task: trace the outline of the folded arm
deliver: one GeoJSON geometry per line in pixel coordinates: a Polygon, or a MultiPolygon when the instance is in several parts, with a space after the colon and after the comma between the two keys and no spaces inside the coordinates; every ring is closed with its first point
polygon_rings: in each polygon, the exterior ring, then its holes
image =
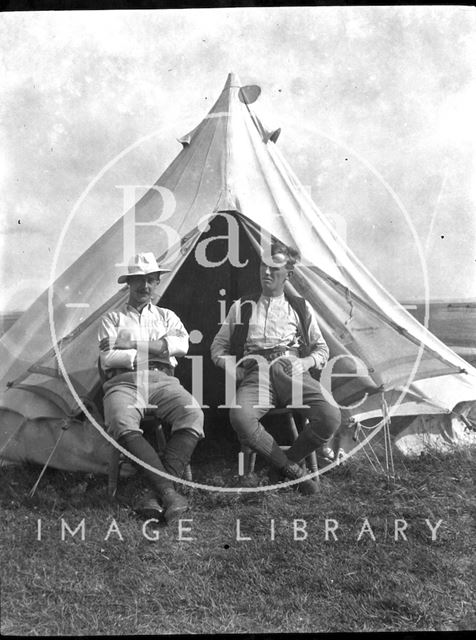
{"type": "Polygon", "coordinates": [[[110,315],[102,316],[98,334],[101,365],[103,369],[118,368],[133,369],[137,354],[137,349],[132,343],[129,331],[119,329],[110,315]]]}
{"type": "Polygon", "coordinates": [[[188,333],[177,315],[166,308],[164,317],[165,333],[160,338],[144,339],[137,339],[131,330],[118,327],[110,315],[103,316],[98,335],[101,364],[104,369],[111,368],[119,368],[134,369],[136,366],[154,359],[166,359],[173,356],[180,357],[186,354],[188,350],[188,333]]]}

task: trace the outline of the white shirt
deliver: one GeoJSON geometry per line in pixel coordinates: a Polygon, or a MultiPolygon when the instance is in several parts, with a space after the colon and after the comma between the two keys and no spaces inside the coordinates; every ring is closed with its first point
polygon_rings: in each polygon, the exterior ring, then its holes
{"type": "MultiPolygon", "coordinates": [[[[250,317],[248,335],[244,347],[245,354],[260,350],[278,347],[287,347],[294,348],[299,347],[300,323],[298,315],[283,295],[272,297],[261,295],[254,307],[250,317]]],[[[213,362],[219,366],[224,366],[221,356],[229,354],[230,344],[235,325],[241,323],[241,305],[239,300],[234,302],[223,324],[215,337],[211,346],[211,355],[213,362]]],[[[309,355],[312,355],[318,368],[322,368],[326,363],[329,355],[329,350],[319,328],[314,311],[309,303],[305,301],[306,306],[311,318],[311,323],[309,329],[309,341],[316,346],[309,355]]]]}
{"type": "MultiPolygon", "coordinates": [[[[159,362],[163,362],[175,367],[177,363],[175,356],[184,356],[188,350],[188,334],[181,321],[175,313],[168,309],[158,307],[150,303],[143,308],[140,312],[126,302],[118,310],[109,312],[102,316],[98,334],[99,341],[105,338],[115,339],[122,335],[126,339],[141,341],[146,341],[164,339],[168,349],[168,354],[160,357],[156,356],[150,359],[159,362]]],[[[134,363],[138,349],[112,349],[106,351],[100,350],[101,365],[104,370],[112,368],[120,368],[133,369],[134,363]]]]}
{"type": "Polygon", "coordinates": [[[297,336],[299,325],[299,320],[296,313],[285,299],[283,295],[274,297],[261,296],[254,307],[250,318],[248,334],[244,347],[244,353],[265,349],[290,346],[299,347],[297,336]]]}

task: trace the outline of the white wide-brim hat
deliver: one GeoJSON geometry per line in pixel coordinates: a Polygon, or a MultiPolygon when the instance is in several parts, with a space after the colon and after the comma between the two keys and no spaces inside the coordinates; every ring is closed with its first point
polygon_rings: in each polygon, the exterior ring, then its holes
{"type": "Polygon", "coordinates": [[[118,281],[121,284],[126,282],[128,277],[139,275],[148,275],[152,273],[161,273],[170,272],[170,269],[160,267],[157,262],[153,253],[151,252],[145,252],[134,255],[129,262],[127,274],[119,276],[118,281]]]}

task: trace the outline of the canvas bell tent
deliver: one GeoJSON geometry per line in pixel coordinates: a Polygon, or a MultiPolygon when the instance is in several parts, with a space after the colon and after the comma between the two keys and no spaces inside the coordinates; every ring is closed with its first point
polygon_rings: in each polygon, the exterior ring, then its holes
{"type": "MultiPolygon", "coordinates": [[[[211,434],[224,397],[223,371],[216,369],[209,359],[209,346],[229,305],[239,296],[258,289],[259,248],[264,239],[275,238],[299,248],[303,258],[288,289],[305,297],[313,306],[331,353],[330,381],[334,398],[359,420],[406,415],[409,423],[421,416],[437,416],[444,427],[464,419],[476,398],[476,370],[430,333],[393,298],[359,262],[311,200],[279,150],[279,131],[268,131],[252,111],[260,91],[255,87],[242,87],[236,75],[230,74],[215,105],[197,127],[179,140],[183,148],[155,184],[33,303],[3,336],[0,346],[0,455],[6,459],[45,462],[60,469],[105,472],[111,444],[101,436],[101,395],[97,367],[97,334],[100,314],[114,309],[127,299],[127,286],[117,286],[117,276],[125,271],[128,247],[151,252],[172,271],[162,277],[158,290],[161,305],[174,309],[193,336],[189,357],[182,359],[176,373],[190,390],[193,366],[202,366],[204,387],[195,391],[205,407],[206,429],[211,434]]],[[[354,445],[351,437],[345,445],[348,450],[354,445]]]]}

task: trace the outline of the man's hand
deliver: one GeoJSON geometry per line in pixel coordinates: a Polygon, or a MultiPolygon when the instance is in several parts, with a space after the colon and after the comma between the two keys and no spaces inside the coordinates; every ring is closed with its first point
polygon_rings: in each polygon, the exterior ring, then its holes
{"type": "Polygon", "coordinates": [[[215,362],[216,366],[224,370],[226,375],[231,375],[234,379],[236,384],[239,384],[245,377],[247,373],[246,367],[242,365],[236,366],[235,361],[237,359],[229,354],[219,355],[216,364],[215,362]],[[233,359],[231,366],[227,366],[227,362],[231,362],[226,359],[228,358],[233,359]]]}
{"type": "Polygon", "coordinates": [[[155,340],[151,340],[146,343],[139,343],[138,346],[139,352],[145,350],[149,357],[153,358],[154,356],[159,357],[163,357],[168,355],[168,346],[167,341],[163,338],[155,340]]]}
{"type": "Polygon", "coordinates": [[[133,349],[137,348],[137,344],[135,340],[132,340],[130,332],[126,331],[122,331],[116,338],[106,337],[101,340],[99,344],[99,349],[102,351],[109,351],[115,349],[125,350],[128,349],[133,349]]]}
{"type": "Polygon", "coordinates": [[[129,333],[127,336],[121,335],[117,337],[114,346],[115,349],[120,349],[124,350],[129,349],[137,349],[137,342],[131,338],[129,333]]]}
{"type": "Polygon", "coordinates": [[[312,356],[301,358],[286,358],[292,365],[292,369],[289,374],[296,375],[301,375],[312,367],[315,366],[315,362],[312,356]]]}

